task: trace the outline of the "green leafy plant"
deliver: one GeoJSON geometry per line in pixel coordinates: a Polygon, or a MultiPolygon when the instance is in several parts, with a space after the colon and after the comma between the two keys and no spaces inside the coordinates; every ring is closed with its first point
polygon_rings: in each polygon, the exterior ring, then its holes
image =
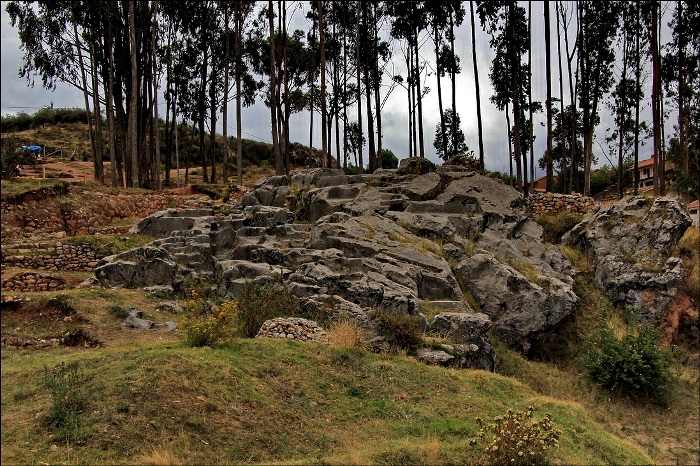
{"type": "Polygon", "coordinates": [[[583,216],[581,215],[566,211],[562,211],[557,213],[544,214],[535,216],[535,221],[543,227],[543,237],[544,241],[555,244],[559,243],[564,234],[570,230],[582,220],[583,216]]]}
{"type": "Polygon", "coordinates": [[[394,349],[404,350],[410,352],[416,349],[423,340],[423,336],[420,317],[381,309],[370,312],[370,317],[378,324],[379,332],[385,339],[388,344],[394,349]]]}
{"type": "Polygon", "coordinates": [[[52,403],[46,416],[46,422],[58,438],[68,440],[79,440],[82,436],[83,428],[80,417],[87,403],[87,396],[85,390],[85,377],[79,369],[77,363],[67,365],[63,362],[52,369],[44,366],[44,385],[52,395],[52,403]]]}
{"type": "Polygon", "coordinates": [[[237,326],[241,336],[254,338],[262,324],[267,320],[278,317],[284,317],[299,316],[300,310],[297,299],[285,288],[278,283],[272,282],[263,285],[253,282],[246,282],[238,297],[238,310],[236,316],[237,326]]]}
{"type": "Polygon", "coordinates": [[[191,347],[212,346],[234,336],[236,332],[236,319],[238,308],[237,302],[232,300],[225,301],[220,304],[215,304],[204,300],[194,292],[192,297],[185,305],[185,311],[186,317],[182,325],[185,335],[185,343],[191,347]]]}
{"type": "Polygon", "coordinates": [[[558,440],[561,433],[555,426],[550,414],[546,413],[542,420],[533,420],[534,407],[530,406],[527,410],[514,412],[509,409],[505,415],[496,417],[490,422],[477,418],[480,428],[477,438],[470,440],[471,445],[480,445],[483,449],[484,463],[489,464],[526,465],[537,464],[547,464],[547,454],[558,446],[558,440]]]}
{"type": "Polygon", "coordinates": [[[595,333],[589,342],[588,349],[581,361],[591,379],[605,388],[618,393],[634,397],[646,396],[659,400],[663,400],[670,378],[670,358],[667,352],[659,346],[660,333],[657,327],[651,324],[645,324],[637,326],[633,323],[619,339],[611,329],[602,329],[595,333]]]}

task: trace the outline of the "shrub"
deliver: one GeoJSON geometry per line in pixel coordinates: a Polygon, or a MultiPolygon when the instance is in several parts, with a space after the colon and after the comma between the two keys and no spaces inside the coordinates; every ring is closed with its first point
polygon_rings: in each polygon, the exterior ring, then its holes
{"type": "Polygon", "coordinates": [[[273,282],[261,285],[253,282],[246,282],[238,298],[238,311],[236,315],[237,327],[242,337],[255,337],[263,323],[267,320],[278,317],[291,317],[300,315],[299,305],[295,297],[285,288],[281,285],[273,282]]]}
{"type": "Polygon", "coordinates": [[[58,438],[69,440],[75,440],[81,438],[81,423],[79,418],[85,407],[87,399],[84,389],[85,376],[80,372],[77,364],[67,365],[63,362],[51,370],[45,365],[44,370],[44,386],[50,391],[52,398],[52,404],[46,416],[46,422],[58,438]]]}
{"type": "Polygon", "coordinates": [[[134,308],[128,305],[117,303],[113,303],[108,306],[108,312],[116,318],[121,319],[125,319],[134,308]]]}
{"type": "Polygon", "coordinates": [[[420,317],[401,313],[383,310],[375,310],[369,316],[378,324],[379,332],[393,349],[405,350],[409,352],[415,350],[422,341],[422,328],[420,317]]]}
{"type": "Polygon", "coordinates": [[[182,325],[185,335],[185,341],[188,346],[195,347],[212,346],[234,336],[236,332],[236,319],[238,307],[236,301],[225,301],[219,305],[205,301],[195,294],[185,305],[186,317],[182,325]]]}
{"type": "Polygon", "coordinates": [[[483,446],[484,464],[500,464],[519,465],[542,464],[547,462],[547,452],[558,447],[558,439],[561,432],[555,428],[551,415],[547,413],[543,419],[538,421],[533,420],[532,414],[535,409],[531,406],[525,411],[514,412],[509,409],[505,415],[497,417],[491,422],[486,422],[477,417],[480,428],[477,438],[470,441],[472,445],[480,444],[483,446]]]}
{"type": "Polygon", "coordinates": [[[611,329],[603,329],[594,334],[589,343],[588,349],[581,361],[585,368],[589,377],[594,381],[609,390],[634,397],[645,396],[662,400],[664,396],[670,377],[670,359],[667,352],[659,346],[660,334],[658,328],[651,324],[644,324],[635,329],[629,328],[624,336],[617,338],[611,329]]]}
{"type": "Polygon", "coordinates": [[[555,214],[543,214],[535,217],[535,221],[543,227],[543,237],[544,241],[555,244],[559,243],[564,234],[570,230],[582,220],[582,216],[567,211],[563,211],[555,214]]]}

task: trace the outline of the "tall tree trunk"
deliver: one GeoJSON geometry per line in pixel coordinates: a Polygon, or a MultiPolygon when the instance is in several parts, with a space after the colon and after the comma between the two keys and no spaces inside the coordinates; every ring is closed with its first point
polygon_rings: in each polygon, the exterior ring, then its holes
{"type": "Polygon", "coordinates": [[[156,188],[159,192],[161,189],[160,166],[161,162],[160,151],[159,117],[158,106],[158,73],[156,56],[157,24],[157,17],[158,1],[154,1],[153,6],[152,43],[153,79],[153,90],[154,100],[153,104],[154,136],[154,159],[154,172],[156,188]]]}
{"type": "Polygon", "coordinates": [[[550,18],[549,3],[548,1],[544,3],[545,36],[546,74],[547,99],[546,101],[547,123],[547,144],[546,167],[546,192],[553,192],[553,177],[552,154],[553,149],[552,138],[552,95],[551,56],[550,23],[550,18]]]}
{"type": "Polygon", "coordinates": [[[419,154],[421,158],[425,157],[423,125],[422,100],[422,90],[420,78],[420,63],[418,43],[418,31],[416,30],[414,34],[414,42],[413,42],[415,53],[415,60],[416,74],[415,72],[416,86],[417,100],[418,114],[417,118],[418,126],[419,154]]]}
{"type": "Polygon", "coordinates": [[[275,174],[279,176],[284,174],[284,166],[280,151],[278,136],[277,108],[279,99],[277,95],[275,48],[274,17],[274,10],[272,0],[268,0],[269,35],[270,53],[270,99],[271,127],[273,144],[273,148],[275,164],[275,174]]]}
{"type": "Polygon", "coordinates": [[[411,157],[417,157],[417,141],[416,118],[416,95],[414,82],[414,67],[413,48],[409,40],[408,51],[409,49],[408,77],[409,99],[409,140],[411,157]]]}
{"type": "MultiPolygon", "coordinates": [[[[114,55],[113,51],[114,43],[114,38],[110,20],[107,17],[106,24],[107,31],[106,40],[106,46],[108,53],[108,82],[106,92],[106,116],[108,128],[110,163],[111,169],[110,171],[112,187],[119,187],[122,171],[118,169],[116,146],[116,137],[114,119],[113,99],[114,83],[114,55]]],[[[124,182],[123,187],[126,187],[124,182]]]]}
{"type": "Polygon", "coordinates": [[[628,36],[625,31],[623,41],[623,68],[621,78],[621,82],[624,83],[621,91],[620,102],[617,109],[619,121],[618,128],[619,137],[618,144],[617,182],[618,194],[619,199],[622,199],[624,194],[623,185],[623,145],[627,111],[626,104],[626,86],[627,72],[628,50],[628,36]]]}
{"type": "MultiPolygon", "coordinates": [[[[365,88],[366,92],[365,96],[366,100],[368,139],[369,146],[368,149],[368,167],[370,174],[376,170],[376,152],[374,134],[374,127],[373,114],[371,104],[373,86],[370,77],[373,58],[373,53],[370,52],[364,71],[365,88]]],[[[368,2],[362,2],[363,8],[362,7],[363,22],[365,26],[365,34],[367,37],[367,43],[369,46],[370,37],[368,37],[371,20],[368,16],[368,2]]],[[[374,47],[373,43],[370,47],[374,47]]]]}
{"type": "Polygon", "coordinates": [[[534,190],[534,145],[533,141],[534,137],[533,132],[533,120],[532,97],[532,36],[531,32],[532,26],[532,2],[529,0],[528,3],[528,81],[527,89],[528,93],[529,117],[528,131],[529,141],[530,167],[530,191],[534,190]]]}
{"type": "MultiPolygon", "coordinates": [[[[440,124],[441,144],[443,157],[447,157],[447,136],[445,126],[444,112],[443,108],[442,97],[440,73],[441,66],[440,59],[439,41],[437,25],[433,24],[433,34],[435,47],[436,65],[437,70],[436,75],[440,124]]],[[[456,118],[453,117],[453,123],[456,118]]]]}
{"type": "MultiPolygon", "coordinates": [[[[563,79],[561,44],[561,36],[558,4],[558,0],[555,4],[557,24],[557,39],[558,61],[559,81],[560,103],[560,117],[563,124],[564,120],[564,102],[563,79]]],[[[566,192],[568,185],[568,164],[566,160],[566,135],[563,130],[563,125],[560,128],[560,136],[561,160],[559,177],[561,177],[558,184],[561,188],[562,192],[566,192]]]]}
{"type": "MultiPolygon", "coordinates": [[[[344,101],[343,110],[344,115],[343,122],[343,168],[347,168],[348,154],[348,134],[347,130],[348,116],[347,114],[348,100],[347,84],[348,80],[348,62],[347,33],[343,33],[343,97],[344,101]]],[[[345,20],[345,12],[348,10],[344,8],[343,14],[345,20]]]]}
{"type": "MultiPolygon", "coordinates": [[[[474,4],[473,0],[469,2],[470,6],[471,26],[472,52],[472,57],[474,73],[476,94],[477,117],[479,144],[479,163],[481,168],[484,169],[485,165],[484,156],[483,131],[481,108],[479,78],[475,39],[475,25],[474,4]]],[[[510,129],[510,124],[507,125],[510,129]]]]}
{"type": "Polygon", "coordinates": [[[327,135],[326,121],[327,115],[326,102],[325,59],[325,35],[323,17],[323,4],[322,0],[318,0],[319,22],[319,36],[321,76],[321,110],[322,140],[322,167],[330,167],[328,156],[327,135]]]}
{"type": "Polygon", "coordinates": [[[689,125],[687,99],[687,90],[688,86],[686,82],[686,53],[685,53],[687,38],[685,32],[683,9],[683,0],[677,0],[678,30],[682,32],[678,35],[678,67],[679,71],[678,76],[678,125],[680,156],[680,161],[679,165],[681,170],[685,175],[689,175],[689,143],[688,139],[689,125]]]}
{"type": "Polygon", "coordinates": [[[287,14],[286,2],[281,2],[282,10],[281,20],[282,24],[283,52],[284,80],[284,109],[283,132],[283,136],[281,141],[282,147],[283,162],[285,169],[285,173],[288,175],[291,169],[291,163],[289,153],[289,121],[291,112],[289,100],[289,84],[288,65],[287,50],[288,46],[287,27],[287,14]]]}
{"type": "Polygon", "coordinates": [[[357,85],[357,106],[359,134],[358,151],[358,162],[357,160],[359,174],[364,172],[363,163],[362,124],[362,114],[361,71],[360,42],[361,44],[360,35],[360,8],[361,2],[358,0],[356,3],[356,28],[355,32],[356,38],[356,63],[357,85]]]}
{"type": "Polygon", "coordinates": [[[228,184],[228,164],[229,150],[228,127],[228,110],[229,88],[229,65],[230,61],[229,52],[230,47],[229,24],[229,19],[230,21],[228,6],[225,6],[224,24],[225,30],[224,75],[223,97],[222,101],[223,105],[222,126],[223,144],[223,156],[222,179],[224,185],[228,184]]]}
{"type": "MultiPolygon", "coordinates": [[[[638,195],[639,181],[639,169],[638,165],[639,159],[639,131],[640,109],[640,100],[636,98],[635,107],[635,112],[634,159],[634,195],[638,195]]],[[[635,34],[635,87],[636,95],[640,95],[641,87],[641,54],[639,36],[641,34],[635,34]]],[[[636,26],[635,30],[640,31],[640,3],[636,2],[636,26]]]]}
{"type": "MultiPolygon", "coordinates": [[[[511,80],[513,111],[513,136],[514,152],[516,163],[517,185],[517,189],[523,191],[527,198],[527,181],[526,164],[524,168],[522,162],[527,163],[527,155],[522,152],[521,141],[521,118],[522,114],[519,89],[520,85],[518,73],[519,64],[519,60],[514,48],[515,40],[515,28],[509,27],[511,36],[508,46],[509,50],[510,62],[511,80]]],[[[515,7],[514,2],[509,2],[508,10],[509,23],[511,26],[514,22],[515,7]]]]}
{"type": "Polygon", "coordinates": [[[241,114],[241,82],[242,52],[241,48],[243,21],[242,16],[243,4],[243,0],[238,0],[238,8],[236,12],[236,100],[236,116],[237,146],[236,150],[237,154],[237,185],[243,186],[242,173],[242,129],[241,125],[242,121],[241,114]]]}
{"type": "Polygon", "coordinates": [[[559,2],[560,13],[564,27],[564,35],[567,58],[568,77],[570,96],[570,104],[572,111],[571,138],[570,143],[570,161],[569,186],[567,192],[572,192],[578,188],[578,163],[576,153],[577,149],[576,136],[576,128],[577,114],[573,75],[571,66],[575,51],[570,51],[569,47],[568,32],[568,25],[565,20],[562,3],[559,2]]]}
{"type": "Polygon", "coordinates": [[[138,65],[136,36],[135,15],[135,6],[134,2],[128,2],[131,59],[131,81],[130,98],[128,120],[128,133],[129,149],[128,154],[131,165],[131,187],[139,187],[139,168],[138,145],[138,130],[137,126],[138,110],[137,104],[138,84],[138,65]]]}
{"type": "MultiPolygon", "coordinates": [[[[457,139],[457,126],[456,95],[456,71],[454,65],[451,69],[452,111],[453,116],[452,123],[452,127],[453,147],[456,148],[458,144],[457,139]]],[[[453,12],[450,11],[449,19],[450,25],[450,48],[453,55],[455,54],[455,48],[454,23],[453,12]]]]}
{"type": "MultiPolygon", "coordinates": [[[[313,137],[314,115],[314,108],[315,74],[315,52],[316,51],[312,50],[311,57],[311,65],[310,76],[311,76],[309,85],[310,89],[310,97],[309,101],[310,111],[309,142],[309,148],[313,148],[313,137]]],[[[317,22],[313,20],[312,25],[312,35],[313,41],[315,44],[317,22]]]]}
{"type": "Polygon", "coordinates": [[[382,168],[381,162],[382,146],[382,130],[381,107],[381,97],[380,92],[381,76],[381,72],[379,69],[379,61],[377,49],[377,45],[379,41],[377,26],[378,21],[377,14],[377,4],[372,2],[374,22],[372,22],[373,34],[373,42],[375,45],[373,48],[373,53],[375,67],[374,86],[376,122],[377,134],[377,168],[382,168]]]}
{"type": "Polygon", "coordinates": [[[661,88],[660,73],[660,63],[658,37],[658,9],[656,5],[652,6],[651,25],[651,32],[652,74],[652,108],[654,156],[653,171],[654,169],[654,194],[658,196],[663,194],[661,173],[662,167],[660,162],[661,158],[661,121],[660,92],[661,88]]]}
{"type": "MultiPolygon", "coordinates": [[[[80,69],[82,86],[83,86],[83,94],[87,120],[89,137],[91,149],[94,158],[96,154],[95,137],[89,101],[89,95],[87,77],[83,59],[81,43],[77,28],[77,22],[75,18],[75,12],[71,10],[72,16],[73,29],[76,43],[75,45],[78,53],[78,60],[80,69]]],[[[94,175],[94,179],[99,180],[98,174],[95,170],[94,175]]],[[[93,91],[98,92],[95,88],[93,91]]]]}
{"type": "Polygon", "coordinates": [[[513,161],[516,155],[513,153],[512,140],[512,133],[510,117],[509,104],[510,103],[506,102],[506,107],[505,112],[506,118],[507,128],[509,155],[509,182],[514,188],[513,167],[513,161]]]}
{"type": "Polygon", "coordinates": [[[95,135],[94,140],[95,148],[93,160],[93,166],[95,179],[100,183],[104,185],[104,170],[103,159],[104,149],[103,145],[101,109],[98,90],[99,84],[98,67],[94,44],[90,45],[92,67],[93,89],[93,100],[95,131],[95,135]]]}

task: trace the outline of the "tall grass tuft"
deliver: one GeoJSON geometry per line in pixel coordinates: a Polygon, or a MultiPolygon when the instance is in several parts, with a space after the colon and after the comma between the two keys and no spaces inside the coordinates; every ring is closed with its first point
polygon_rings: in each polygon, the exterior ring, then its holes
{"type": "Polygon", "coordinates": [[[44,385],[52,395],[52,403],[45,418],[48,426],[52,429],[57,438],[69,441],[75,441],[82,438],[83,427],[80,416],[87,404],[87,397],[84,386],[85,376],[79,369],[77,363],[67,365],[63,362],[51,369],[44,367],[44,385]]]}

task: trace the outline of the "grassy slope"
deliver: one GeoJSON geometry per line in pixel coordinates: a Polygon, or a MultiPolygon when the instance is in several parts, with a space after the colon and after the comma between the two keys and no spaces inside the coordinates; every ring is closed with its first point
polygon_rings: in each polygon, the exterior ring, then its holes
{"type": "Polygon", "coordinates": [[[2,463],[142,463],[171,455],[185,463],[296,462],[307,463],[322,459],[328,463],[366,463],[383,459],[410,458],[418,462],[470,462],[478,453],[467,441],[477,430],[476,417],[490,418],[506,411],[534,405],[536,418],[550,411],[562,432],[561,445],[552,458],[556,464],[636,464],[652,462],[641,450],[605,431],[580,405],[540,395],[515,379],[480,371],[455,371],[426,366],[407,358],[379,356],[356,349],[259,339],[237,341],[220,348],[190,349],[175,341],[89,350],[2,351],[2,463]],[[62,361],[79,363],[86,376],[90,403],[85,414],[91,431],[82,443],[51,450],[52,441],[37,414],[47,409],[51,398],[40,385],[45,364],[52,367],[62,361]]]}

